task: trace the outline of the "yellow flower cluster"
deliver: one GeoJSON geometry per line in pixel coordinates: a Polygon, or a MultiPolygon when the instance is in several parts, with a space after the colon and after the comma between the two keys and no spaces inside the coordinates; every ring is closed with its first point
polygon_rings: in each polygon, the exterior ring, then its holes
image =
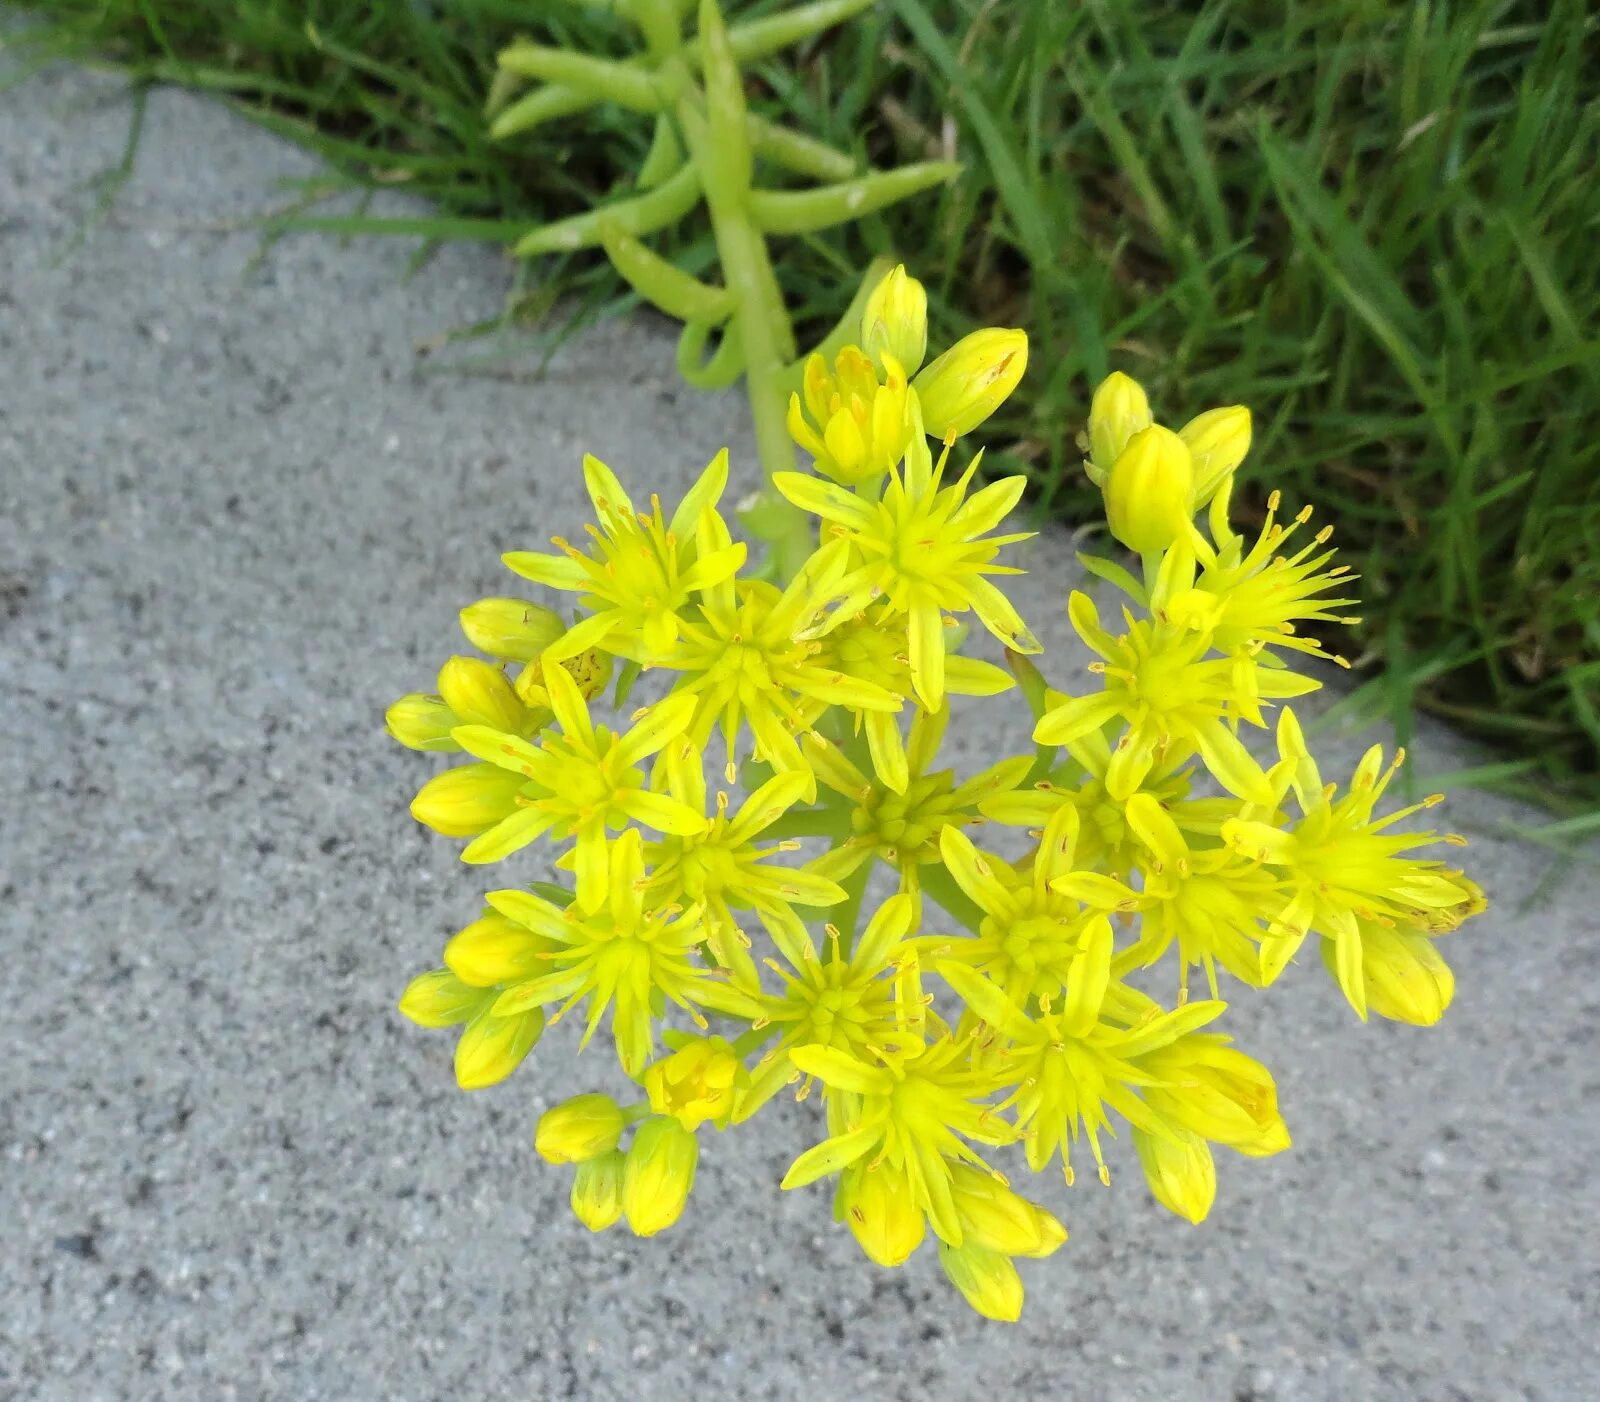
{"type": "Polygon", "coordinates": [[[1325,782],[1288,704],[1319,684],[1294,668],[1346,614],[1350,574],[1332,563],[1326,531],[1301,539],[1308,511],[1282,521],[1276,496],[1253,538],[1232,530],[1227,505],[1251,436],[1247,409],[1215,408],[1174,431],[1157,424],[1137,383],[1114,374],[1095,391],[1085,442],[1112,534],[1139,557],[1137,572],[1109,559],[1087,562],[1122,597],[1110,622],[1086,592],[1067,601],[1072,626],[1098,659],[1070,689],[1052,688],[1030,657],[1042,648],[1002,590],[1020,476],[978,485],[979,453],[957,472],[951,453],[1014,390],[1028,358],[1022,332],[981,330],[923,367],[927,336],[924,290],[897,268],[867,301],[859,343],[805,366],[790,411],[791,432],[818,470],[778,474],[776,490],[815,520],[814,552],[787,581],[753,577],[721,511],[729,467],[721,454],[669,515],[655,496],[642,511],[607,466],[588,458],[589,545],[504,557],[517,574],[572,596],[570,615],[515,597],[481,600],[461,614],[468,641],[486,655],[446,661],[433,694],[402,697],[387,718],[402,745],[465,757],[423,785],[410,811],[478,863],[496,863],[542,837],[568,880],[500,890],[403,994],[400,1010],[423,1026],[461,1026],[455,1070],[463,1088],[489,1086],[509,1076],[549,1025],[576,1010],[585,1044],[604,1027],[637,1097],[578,1094],[542,1116],[534,1145],[549,1162],[574,1165],[571,1204],[582,1223],[652,1235],[679,1220],[693,1187],[701,1132],[746,1124],[786,1085],[821,1104],[823,1129],[782,1180],[789,1190],[830,1179],[834,1212],[874,1263],[898,1267],[931,1235],[948,1280],[984,1316],[1015,1320],[1024,1293],[1014,1260],[1051,1254],[1067,1239],[1058,1218],[1008,1185],[992,1152],[1017,1145],[1028,1168],[1073,1174],[1075,1149],[1109,1183],[1105,1141],[1125,1126],[1153,1197],[1195,1223],[1213,1206],[1216,1146],[1259,1157],[1289,1146],[1271,1073],[1220,1032],[1223,975],[1253,989],[1273,983],[1312,936],[1354,1012],[1427,1026],[1449,1006],[1454,981],[1436,945],[1485,902],[1468,877],[1417,849],[1462,839],[1395,826],[1438,799],[1379,813],[1398,762],[1370,750],[1344,790],[1325,782]],[[1031,711],[1032,746],[973,775],[940,762],[952,699],[1009,693],[1031,711]],[[1001,644],[1004,667],[963,653],[968,614],[1001,644]],[[1135,985],[1136,975],[1171,956],[1170,1006],[1135,985]],[[868,878],[881,867],[895,892],[864,912],[868,878]],[[635,687],[651,682],[655,699],[626,712],[635,687]]]}

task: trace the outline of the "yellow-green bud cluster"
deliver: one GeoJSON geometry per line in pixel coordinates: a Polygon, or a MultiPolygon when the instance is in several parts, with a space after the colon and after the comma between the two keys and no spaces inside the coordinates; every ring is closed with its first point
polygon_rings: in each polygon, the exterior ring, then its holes
{"type": "Polygon", "coordinates": [[[789,429],[817,470],[776,474],[774,497],[743,520],[801,551],[752,565],[721,512],[729,465],[720,453],[677,505],[638,501],[603,462],[583,462],[594,515],[585,545],[507,555],[510,568],[560,597],[557,608],[506,596],[471,604],[460,622],[477,655],[448,658],[431,693],[405,696],[387,711],[389,733],[446,766],[421,786],[411,812],[484,866],[538,844],[561,879],[499,885],[404,993],[399,1008],[422,1027],[457,1027],[456,1076],[465,1089],[501,1082],[563,1016],[613,1045],[627,1094],[581,1093],[545,1111],[533,1137],[538,1155],[571,1171],[571,1208],[584,1226],[653,1236],[686,1219],[704,1132],[742,1132],[785,1086],[820,1109],[816,1141],[787,1170],[786,1190],[831,1181],[835,1215],[874,1264],[895,1269],[929,1244],[953,1287],[983,1316],[1012,1321],[1024,1303],[1018,1258],[1050,1256],[1067,1240],[1063,1223],[1000,1174],[1053,1167],[1072,1185],[1076,1158],[1109,1184],[1104,1139],[1123,1129],[1154,1201],[1195,1223],[1214,1209],[1219,1147],[1249,1158],[1282,1152],[1290,1142],[1272,1073],[1219,1030],[1232,989],[1266,989],[1310,939],[1354,1013],[1427,1026],[1443,1016],[1455,988],[1439,942],[1485,904],[1472,880],[1423,848],[1463,840],[1403,824],[1439,798],[1395,809],[1383,800],[1401,758],[1370,750],[1345,786],[1324,779],[1290,704],[1319,685],[1296,665],[1351,619],[1350,577],[1306,509],[1285,520],[1277,494],[1249,536],[1228,523],[1231,485],[1250,443],[1246,408],[1210,409],[1175,431],[1156,422],[1140,385],[1114,374],[1094,390],[1084,439],[1112,537],[1138,558],[1087,560],[1105,589],[1071,594],[1067,616],[1096,661],[1078,676],[1056,674],[1004,589],[1025,532],[1010,528],[1022,477],[979,478],[981,453],[953,466],[955,448],[1015,389],[1028,360],[1021,331],[979,330],[926,365],[927,295],[900,267],[866,297],[858,344],[833,345],[798,369],[789,429]],[[939,755],[957,698],[1009,698],[1031,718],[1031,744],[972,774],[939,755]],[[880,866],[896,889],[873,909],[862,898],[880,866]],[[1165,986],[1135,975],[1164,962],[1173,970],[1165,986]]]}

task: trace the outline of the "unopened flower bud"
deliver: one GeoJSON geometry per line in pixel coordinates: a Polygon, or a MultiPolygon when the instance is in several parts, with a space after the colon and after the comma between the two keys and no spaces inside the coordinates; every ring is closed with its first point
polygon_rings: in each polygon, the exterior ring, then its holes
{"type": "Polygon", "coordinates": [[[736,1088],[749,1077],[730,1044],[723,1037],[693,1037],[665,1058],[646,1068],[642,1082],[655,1113],[675,1117],[684,1128],[692,1131],[709,1119],[725,1125],[734,1107],[736,1088]]]}
{"type": "Polygon", "coordinates": [[[1151,426],[1153,421],[1146,393],[1140,384],[1122,372],[1113,372],[1097,387],[1092,400],[1089,421],[1090,459],[1087,471],[1096,485],[1103,486],[1112,468],[1134,434],[1151,426]]]}
{"type": "Polygon", "coordinates": [[[921,405],[924,426],[928,435],[949,441],[972,431],[999,408],[1021,379],[1028,362],[1027,333],[1018,329],[984,328],[968,335],[922,370],[913,383],[921,405]]]}
{"type": "Polygon", "coordinates": [[[585,1094],[571,1098],[545,1112],[541,1117],[536,1128],[535,1147],[539,1154],[553,1164],[578,1163],[615,1150],[623,1132],[625,1122],[621,1108],[608,1096],[601,1094],[585,1094]]]}
{"type": "Polygon", "coordinates": [[[884,351],[891,355],[907,376],[915,375],[925,358],[927,335],[927,299],[924,285],[907,274],[904,265],[896,265],[877,285],[867,300],[862,319],[862,346],[881,374],[885,370],[884,351]]]}
{"type": "Polygon", "coordinates": [[[956,1249],[940,1241],[939,1259],[947,1277],[979,1315],[1002,1322],[1015,1322],[1020,1316],[1024,1295],[1023,1285],[1011,1259],[1004,1254],[974,1243],[966,1243],[956,1249]]]}
{"type": "Polygon", "coordinates": [[[1055,1216],[1020,1196],[989,1173],[964,1163],[952,1167],[951,1194],[964,1231],[972,1241],[1008,1256],[1047,1256],[1067,1240],[1067,1233],[1055,1216]]]}
{"type": "Polygon", "coordinates": [[[858,1168],[844,1182],[841,1196],[847,1224],[864,1253],[876,1264],[889,1268],[901,1265],[920,1246],[925,1234],[925,1215],[916,1203],[911,1187],[904,1174],[885,1164],[872,1168],[858,1168]]]}
{"type": "Polygon", "coordinates": [[[1117,459],[1103,487],[1108,522],[1114,536],[1130,549],[1140,553],[1163,550],[1179,537],[1190,519],[1193,470],[1188,448],[1178,435],[1158,425],[1135,432],[1117,459]]]}
{"type": "Polygon", "coordinates": [[[527,781],[524,776],[487,763],[457,766],[437,775],[421,788],[410,805],[410,812],[415,819],[440,834],[451,837],[471,837],[483,832],[516,810],[518,796],[527,781]]]}
{"type": "Polygon", "coordinates": [[[401,697],[390,706],[385,715],[386,729],[393,738],[408,748],[420,751],[457,751],[461,747],[451,738],[450,731],[461,722],[439,696],[415,693],[401,697]]]}
{"type": "Polygon", "coordinates": [[[1190,449],[1195,479],[1193,493],[1195,511],[1205,507],[1223,484],[1236,470],[1246,455],[1251,444],[1252,422],[1249,409],[1239,404],[1206,411],[1180,429],[1180,436],[1190,449]]]}
{"type": "Polygon", "coordinates": [[[478,658],[457,656],[448,659],[440,671],[437,682],[439,693],[462,725],[482,725],[515,734],[525,719],[525,708],[500,667],[478,658]]]}
{"type": "Polygon", "coordinates": [[[1216,1184],[1214,1162],[1209,1145],[1199,1136],[1183,1129],[1172,1129],[1172,1137],[1133,1127],[1132,1137],[1151,1192],[1158,1202],[1176,1214],[1198,1225],[1207,1215],[1214,1201],[1216,1184]]]}
{"type": "Polygon", "coordinates": [[[612,1226],[622,1216],[622,1193],[625,1157],[621,1152],[614,1150],[578,1163],[569,1199],[573,1211],[578,1220],[592,1232],[600,1232],[612,1226]]]}
{"type": "Polygon", "coordinates": [[[466,1021],[474,1015],[484,1003],[486,995],[483,990],[469,985],[448,969],[437,969],[420,974],[409,983],[399,1002],[399,1011],[416,1025],[429,1028],[454,1026],[466,1021]]]}
{"type": "Polygon", "coordinates": [[[545,1022],[544,1009],[536,1006],[509,1016],[497,1016],[490,1006],[476,1015],[465,1027],[456,1045],[454,1063],[458,1085],[465,1090],[486,1088],[503,1080],[513,1072],[541,1037],[545,1022]]]}
{"type": "Polygon", "coordinates": [[[526,927],[492,910],[461,930],[446,943],[443,956],[446,966],[465,982],[477,987],[487,988],[529,979],[545,967],[540,956],[551,947],[551,943],[526,927]]]}
{"type": "Polygon", "coordinates": [[[566,626],[554,611],[518,598],[494,597],[480,600],[460,611],[460,622],[464,633],[473,646],[497,658],[527,662],[533,660],[552,642],[566,631],[566,626]]]}
{"type": "Polygon", "coordinates": [[[674,1224],[682,1214],[693,1184],[698,1157],[698,1140],[673,1117],[651,1116],[639,1126],[626,1153],[622,1199],[627,1222],[636,1235],[649,1237],[674,1224]]]}
{"type": "Polygon", "coordinates": [[[1147,1093],[1147,1104],[1165,1118],[1210,1140],[1259,1157],[1289,1147],[1289,1134],[1278,1110],[1275,1082],[1264,1064],[1204,1033],[1186,1038],[1150,1054],[1142,1066],[1161,1081],[1147,1093]]]}
{"type": "MultiPolygon", "coordinates": [[[[1430,1026],[1438,1022],[1454,997],[1454,978],[1451,969],[1439,954],[1434,940],[1422,932],[1384,926],[1375,921],[1361,920],[1360,927],[1362,974],[1367,1007],[1382,1017],[1418,1026],[1430,1026]]],[[[1331,973],[1338,977],[1333,941],[1323,940],[1321,944],[1324,961],[1331,973]]]]}

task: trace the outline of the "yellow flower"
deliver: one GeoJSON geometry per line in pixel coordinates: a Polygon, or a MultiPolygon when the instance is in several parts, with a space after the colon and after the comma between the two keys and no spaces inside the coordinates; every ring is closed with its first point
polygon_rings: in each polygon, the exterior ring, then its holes
{"type": "Polygon", "coordinates": [[[1099,1140],[1100,1132],[1111,1132],[1109,1111],[1114,1111],[1136,1129],[1164,1132],[1165,1122],[1137,1093],[1151,1080],[1140,1059],[1220,1016],[1227,1005],[1217,1001],[1193,1002],[1169,1013],[1123,983],[1110,982],[1100,1001],[1098,1018],[1089,1023],[1073,1018],[1071,1009],[1042,999],[1037,1017],[1028,1015],[992,981],[959,960],[939,960],[934,967],[994,1038],[995,1073],[1004,1085],[1016,1087],[1001,1108],[1014,1108],[1030,1170],[1040,1173],[1059,1152],[1065,1182],[1074,1183],[1070,1146],[1087,1138],[1102,1184],[1111,1182],[1099,1140]]]}
{"type": "Polygon", "coordinates": [[[662,1000],[672,1001],[703,1026],[702,1005],[738,1018],[758,1016],[757,1004],[695,958],[706,932],[699,909],[646,908],[643,898],[644,878],[641,841],[637,829],[629,829],[617,840],[610,865],[608,897],[601,910],[587,914],[575,903],[565,911],[529,891],[503,890],[490,893],[486,899],[500,913],[557,946],[545,959],[547,971],[505,989],[492,1006],[502,1017],[563,1000],[557,1018],[585,999],[588,1003],[582,1045],[587,1045],[610,1008],[613,1036],[622,1070],[632,1077],[640,1073],[654,1051],[656,1006],[662,1000]]]}
{"type": "Polygon", "coordinates": [[[904,454],[914,432],[907,372],[893,354],[881,350],[872,358],[852,344],[839,351],[831,373],[822,354],[815,353],[807,359],[802,384],[804,395],[791,393],[786,427],[794,441],[812,456],[818,471],[846,486],[876,481],[891,469],[904,454]],[[874,360],[881,364],[882,381],[874,360]]]}
{"type": "Polygon", "coordinates": [[[748,725],[762,759],[778,771],[808,773],[795,736],[833,705],[886,716],[902,708],[901,695],[836,667],[821,657],[822,644],[799,637],[818,612],[830,586],[842,575],[848,558],[842,542],[816,552],[782,592],[766,582],[728,580],[704,590],[697,616],[683,618],[678,644],[661,664],[682,674],[674,693],[694,696],[696,706],[687,732],[702,747],[719,724],[729,755],[730,769],[737,760],[740,724],[748,725]]]}
{"type": "Polygon", "coordinates": [[[802,748],[818,782],[847,801],[842,805],[828,799],[823,811],[838,813],[851,836],[811,864],[813,873],[841,882],[875,856],[898,871],[901,889],[920,903],[922,883],[919,868],[940,861],[939,835],[951,826],[960,827],[980,823],[979,804],[1019,783],[1032,765],[1028,755],[1005,760],[957,785],[952,769],[931,770],[950,714],[945,708],[935,713],[918,712],[910,729],[909,744],[900,747],[898,730],[890,744],[879,735],[872,749],[876,779],[868,777],[838,746],[810,735],[802,748]]]}
{"type": "Polygon", "coordinates": [[[913,383],[927,433],[948,443],[973,431],[999,408],[1018,385],[1028,363],[1028,337],[1019,329],[985,328],[969,334],[922,370],[913,383]]]}
{"type": "MultiPolygon", "coordinates": [[[[780,773],[759,788],[730,817],[728,794],[717,793],[715,815],[700,832],[685,836],[670,835],[646,848],[653,867],[648,888],[650,898],[663,904],[681,902],[703,907],[708,925],[708,945],[721,965],[753,979],[749,941],[733,911],[753,911],[766,923],[800,924],[793,906],[826,907],[844,900],[846,892],[833,881],[804,868],[772,864],[767,861],[799,849],[799,842],[783,841],[760,845],[760,835],[787,812],[813,784],[809,769],[780,773]]],[[[679,740],[666,751],[663,773],[668,794],[695,813],[703,813],[706,801],[705,771],[698,750],[679,740]]]]}
{"type": "Polygon", "coordinates": [[[1163,570],[1151,603],[1152,610],[1178,624],[1204,632],[1213,648],[1235,656],[1247,652],[1279,666],[1271,650],[1284,649],[1324,658],[1331,657],[1317,638],[1299,632],[1305,624],[1355,624],[1361,620],[1339,611],[1356,600],[1352,597],[1325,597],[1329,591],[1348,587],[1354,578],[1342,565],[1324,569],[1336,551],[1321,548],[1332,534],[1326,527],[1291,556],[1276,553],[1312,514],[1307,506],[1286,526],[1276,519],[1281,497],[1275,491],[1269,499],[1267,517],[1254,544],[1246,549],[1243,537],[1230,537],[1196,578],[1193,556],[1176,550],[1163,570]]]}
{"type": "Polygon", "coordinates": [[[674,799],[647,789],[637,764],[683,732],[692,717],[694,702],[689,696],[674,695],[636,714],[634,727],[620,735],[592,722],[583,696],[564,668],[551,668],[545,681],[560,733],[546,730],[537,746],[498,730],[479,725],[460,726],[452,735],[472,755],[532,782],[536,796],[520,795],[515,810],[475,840],[462,852],[463,860],[474,863],[495,862],[547,832],[576,838],[575,860],[578,903],[587,911],[597,910],[606,896],[609,846],[606,833],[634,820],[665,832],[692,834],[705,829],[705,819],[674,799]]]}
{"type": "Polygon", "coordinates": [[[621,1108],[610,1097],[600,1094],[585,1094],[568,1099],[544,1113],[538,1122],[535,1138],[535,1150],[551,1164],[579,1163],[612,1152],[618,1145],[626,1123],[621,1108]]]}
{"type": "Polygon", "coordinates": [[[953,1193],[953,1167],[962,1162],[983,1164],[970,1143],[1005,1145],[1017,1136],[986,1101],[996,1088],[993,1074],[973,1064],[970,1042],[945,1035],[907,1056],[886,1056],[875,1066],[828,1046],[797,1047],[789,1054],[795,1067],[848,1097],[844,1129],[803,1153],[790,1167],[781,1185],[786,1189],[798,1188],[858,1163],[874,1161],[878,1171],[901,1174],[916,1206],[925,1213],[936,1234],[948,1244],[960,1246],[965,1237],[953,1193]]]}
{"type": "Polygon", "coordinates": [[[782,980],[783,990],[775,995],[751,988],[764,1022],[779,1030],[779,1042],[759,1061],[737,1111],[738,1120],[748,1119],[785,1084],[800,1075],[790,1064],[789,1051],[796,1046],[825,1046],[866,1059],[877,1049],[904,1055],[921,1044],[923,1008],[919,971],[907,938],[915,914],[910,897],[896,894],[878,908],[848,952],[836,931],[830,933],[823,956],[801,922],[770,921],[768,930],[788,968],[771,959],[764,961],[782,980]]]}
{"type": "Polygon", "coordinates": [[[925,357],[927,336],[927,298],[923,284],[908,275],[903,264],[895,267],[879,282],[867,299],[862,318],[862,346],[881,372],[887,358],[893,358],[907,376],[916,374],[925,357]]]}
{"type": "Polygon", "coordinates": [[[1124,801],[1138,789],[1159,762],[1198,753],[1212,775],[1233,794],[1252,802],[1269,802],[1272,792],[1265,775],[1239,740],[1234,728],[1240,719],[1259,725],[1262,700],[1298,696],[1317,688],[1317,682],[1286,672],[1260,669],[1248,658],[1212,658],[1206,636],[1162,623],[1130,619],[1127,633],[1115,638],[1100,625],[1098,612],[1088,595],[1075,591],[1069,601],[1069,615],[1082,640],[1104,660],[1089,667],[1105,678],[1102,692],[1067,700],[1047,713],[1035,726],[1034,739],[1042,745],[1068,745],[1119,717],[1129,728],[1114,750],[1105,778],[1108,793],[1124,801]]]}
{"type": "Polygon", "coordinates": [[[512,571],[551,588],[577,593],[588,615],[546,648],[545,657],[558,662],[597,646],[640,663],[650,663],[670,648],[678,635],[679,615],[699,590],[732,576],[744,562],[747,548],[741,543],[706,551],[698,543],[704,529],[719,519],[715,510],[729,475],[726,450],[713,459],[669,520],[664,518],[659,498],[652,496],[650,514],[639,513],[611,469],[591,455],[584,458],[584,477],[600,525],[588,527],[592,543],[588,554],[554,537],[560,555],[513,551],[502,558],[512,571]]]}
{"type": "Polygon", "coordinates": [[[655,1114],[674,1117],[685,1129],[693,1131],[708,1120],[724,1128],[733,1114],[738,1093],[748,1082],[748,1075],[731,1045],[722,1037],[692,1037],[668,1032],[664,1038],[675,1048],[669,1056],[646,1067],[641,1080],[655,1114]]]}
{"type": "Polygon", "coordinates": [[[1282,885],[1270,874],[1225,846],[1197,848],[1190,844],[1171,813],[1153,795],[1142,791],[1131,796],[1126,805],[1126,819],[1140,841],[1143,903],[1140,937],[1123,955],[1129,965],[1151,966],[1176,944],[1180,963],[1180,1002],[1188,1000],[1188,971],[1195,966],[1204,968],[1212,998],[1218,997],[1217,963],[1251,987],[1262,985],[1258,947],[1267,913],[1275,908],[1282,885]]]}
{"type": "Polygon", "coordinates": [[[975,935],[939,941],[944,958],[967,965],[992,980],[1015,1005],[1024,1006],[1032,999],[1061,1002],[1065,1029],[1081,1036],[1095,1025],[1110,977],[1114,938],[1109,914],[1137,909],[1140,895],[1109,876],[1076,869],[1075,848],[1079,824],[1075,808],[1060,808],[1044,832],[1026,876],[997,857],[979,852],[961,830],[947,826],[940,835],[940,852],[947,869],[982,915],[975,935]]]}
{"type": "Polygon", "coordinates": [[[981,454],[955,483],[943,485],[944,456],[935,470],[920,436],[907,453],[904,472],[892,471],[881,500],[872,503],[828,482],[796,473],[775,473],[774,484],[792,503],[823,519],[835,537],[849,542],[859,562],[832,589],[839,600],[818,634],[844,623],[876,601],[882,623],[906,630],[909,669],[916,692],[927,709],[938,709],[945,695],[945,615],[974,611],[987,629],[1008,646],[1028,654],[1041,648],[1007,599],[986,576],[1019,573],[1014,568],[993,563],[1002,547],[1030,537],[1030,532],[988,536],[1016,504],[1026,483],[1021,476],[1000,480],[967,497],[981,454]]]}
{"type": "Polygon", "coordinates": [[[650,1237],[674,1224],[681,1216],[693,1185],[698,1157],[698,1140],[673,1117],[652,1116],[640,1124],[626,1153],[621,1202],[630,1229],[642,1237],[650,1237]]]}
{"type": "Polygon", "coordinates": [[[1272,914],[1269,935],[1262,948],[1263,976],[1271,983],[1313,930],[1332,944],[1332,969],[1349,1003],[1364,1021],[1367,1015],[1365,935],[1376,927],[1446,933],[1485,907],[1482,891],[1461,873],[1439,861],[1404,854],[1445,839],[1433,832],[1390,833],[1393,824],[1440,802],[1438,794],[1378,819],[1372,813],[1404,757],[1401,751],[1386,768],[1381,745],[1371,747],[1360,762],[1345,796],[1323,783],[1292,710],[1281,714],[1277,734],[1281,761],[1274,769],[1275,791],[1267,808],[1275,812],[1292,789],[1302,817],[1287,827],[1252,818],[1235,818],[1223,824],[1221,837],[1235,851],[1280,873],[1288,896],[1272,914]]]}

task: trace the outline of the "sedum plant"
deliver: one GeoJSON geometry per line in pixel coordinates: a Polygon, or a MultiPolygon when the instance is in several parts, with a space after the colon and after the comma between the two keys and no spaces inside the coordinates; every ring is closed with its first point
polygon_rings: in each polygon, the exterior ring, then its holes
{"type": "MultiPolygon", "coordinates": [[[[803,360],[769,253],[769,238],[802,235],[851,222],[954,177],[961,167],[952,161],[922,161],[891,170],[862,172],[852,156],[748,110],[742,68],[859,15],[873,0],[818,0],[727,26],[715,0],[604,0],[603,4],[640,33],[644,50],[628,60],[609,59],[522,39],[502,51],[487,106],[491,139],[510,140],[548,121],[609,103],[651,118],[654,134],[631,195],[528,232],[512,249],[518,258],[600,248],[636,294],[683,325],[676,362],[683,377],[697,388],[720,389],[744,379],[760,460],[768,476],[797,466],[785,406],[801,379],[803,360]],[[708,218],[723,283],[715,286],[689,274],[649,248],[643,239],[680,225],[702,208],[708,218]],[[683,33],[691,11],[697,11],[693,36],[683,33]]],[[[805,522],[782,498],[770,493],[756,513],[773,548],[773,570],[792,570],[804,553],[805,522]]],[[[829,362],[853,336],[864,299],[884,270],[873,266],[840,324],[818,348],[829,362]]],[[[853,444],[842,443],[838,451],[863,456],[853,444]]],[[[901,358],[907,374],[917,366],[901,358]]]]}
{"type": "Polygon", "coordinates": [[[834,1212],[874,1263],[895,1268],[931,1238],[946,1276],[980,1314],[1017,1319],[1023,1294],[1014,1259],[1050,1255],[1067,1239],[1061,1222],[1007,1181],[1018,1164],[1072,1180],[1085,1155],[1106,1184],[1105,1138],[1126,1131],[1155,1200],[1194,1223],[1213,1207],[1216,1147],[1260,1157],[1289,1147],[1271,1073],[1225,1033],[1226,987],[1267,988],[1312,940],[1353,1012],[1427,1026],[1442,1016],[1454,986],[1437,941],[1484,905],[1463,873],[1418,849],[1462,839],[1396,827],[1438,799],[1391,810],[1383,797],[1401,759],[1371,748],[1346,785],[1325,781],[1289,704],[1319,686],[1300,666],[1329,656],[1310,628],[1348,623],[1350,577],[1305,511],[1240,534],[1230,523],[1228,499],[1251,436],[1247,409],[1215,408],[1174,431],[1155,422],[1140,386],[1114,374],[1093,395],[1085,469],[1103,491],[1109,530],[1137,561],[1089,560],[1115,601],[1073,592],[1066,610],[1094,660],[1082,675],[1049,677],[1041,646],[1005,593],[1022,477],[982,484],[968,438],[1015,388],[1027,358],[1021,332],[986,331],[927,366],[924,291],[898,267],[870,291],[854,341],[807,363],[784,420],[815,470],[777,472],[772,485],[808,522],[805,552],[792,567],[762,575],[721,512],[729,461],[720,453],[678,504],[638,499],[596,458],[582,466],[594,513],[585,542],[504,557],[550,599],[481,599],[460,616],[476,655],[448,659],[433,694],[402,697],[387,713],[396,740],[456,761],[423,785],[410,810],[478,866],[508,861],[536,842],[559,880],[502,881],[399,1004],[421,1026],[457,1028],[455,1075],[468,1090],[502,1081],[564,1016],[612,1045],[633,1095],[576,1094],[538,1120],[536,1151],[572,1169],[571,1208],[590,1230],[665,1231],[686,1211],[702,1134],[746,1129],[781,1091],[816,1107],[815,1142],[792,1161],[782,1188],[828,1183],[834,1212]],[[969,698],[1027,709],[1033,744],[974,773],[958,773],[939,753],[949,724],[971,715],[969,698]],[[1273,743],[1263,763],[1242,738],[1257,730],[1273,743]],[[987,632],[1006,665],[975,655],[987,632]],[[868,903],[870,877],[893,891],[868,903]]]}

